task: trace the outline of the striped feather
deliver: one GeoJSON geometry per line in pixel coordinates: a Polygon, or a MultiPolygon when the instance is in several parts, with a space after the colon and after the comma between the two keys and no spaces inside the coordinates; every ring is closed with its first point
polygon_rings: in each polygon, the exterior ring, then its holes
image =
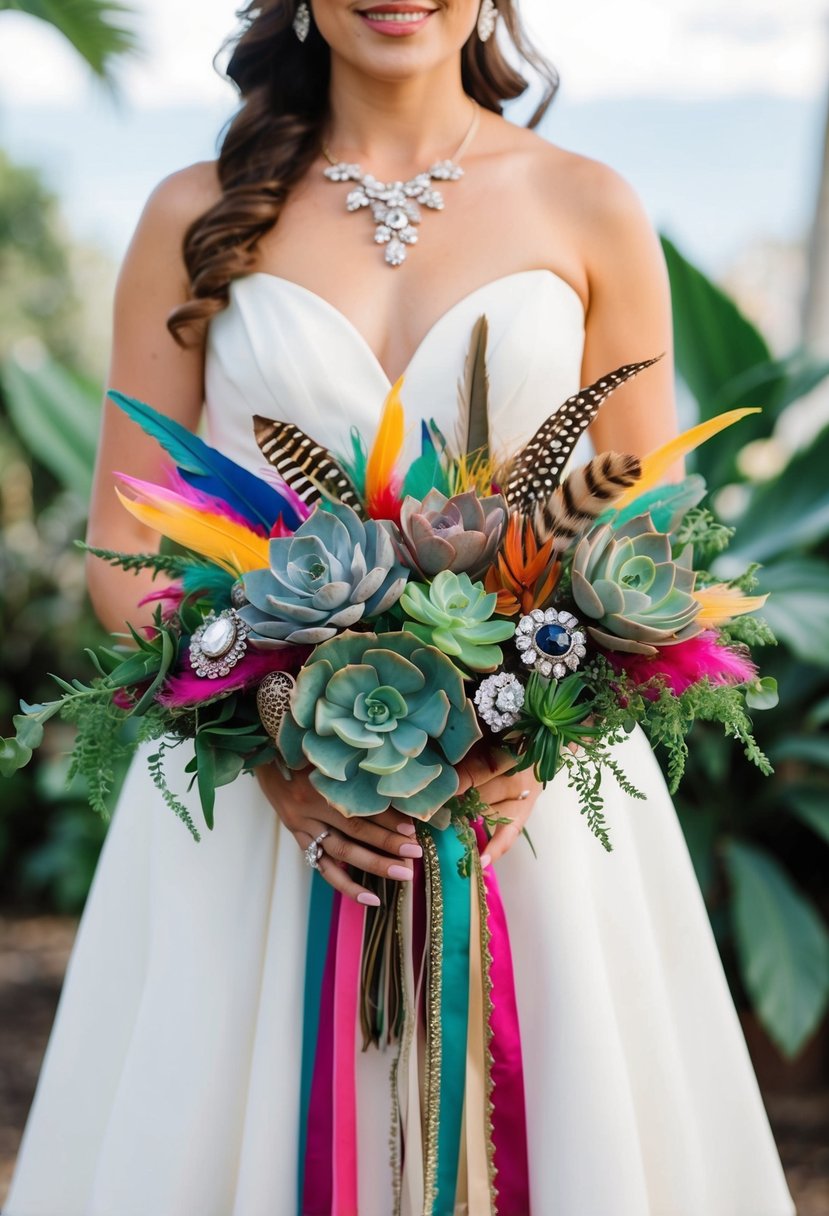
{"type": "Polygon", "coordinates": [[[541,498],[548,498],[560,482],[563,470],[579,438],[596,416],[601,406],[613,391],[645,369],[659,361],[665,355],[659,355],[648,360],[620,367],[571,397],[546,420],[509,466],[506,479],[502,479],[503,491],[510,507],[531,514],[534,502],[541,498]]]}
{"type": "Polygon", "coordinates": [[[489,381],[486,363],[488,335],[488,324],[486,316],[482,314],[473,327],[462,379],[458,383],[458,400],[457,449],[460,457],[475,452],[489,453],[489,426],[488,407],[489,381]]]}
{"type": "Polygon", "coordinates": [[[564,551],[593,525],[597,517],[613,504],[625,490],[636,482],[642,470],[638,457],[606,451],[570,473],[545,501],[536,501],[533,518],[535,532],[540,544],[552,538],[558,551],[564,551]]]}
{"type": "Polygon", "coordinates": [[[310,507],[319,502],[322,498],[338,500],[353,508],[359,515],[364,515],[363,506],[352,482],[340,464],[328,449],[311,438],[294,423],[273,420],[254,415],[254,431],[257,444],[268,461],[277,471],[289,487],[310,507]]]}

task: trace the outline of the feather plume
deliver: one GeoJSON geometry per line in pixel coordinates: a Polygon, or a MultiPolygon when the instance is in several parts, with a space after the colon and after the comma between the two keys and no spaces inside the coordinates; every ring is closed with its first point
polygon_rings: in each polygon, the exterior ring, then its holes
{"type": "Polygon", "coordinates": [[[642,458],[642,471],[640,480],[622,495],[615,505],[620,510],[627,506],[631,500],[659,483],[671,466],[710,438],[749,415],[761,412],[758,407],[730,410],[689,429],[642,458]]]}
{"type": "Polygon", "coordinates": [[[228,519],[158,495],[154,486],[138,489],[142,485],[131,478],[131,491],[139,494],[144,501],[130,498],[116,488],[116,493],[123,506],[140,522],[186,548],[207,558],[235,575],[268,566],[269,541],[251,530],[228,519]]]}
{"type": "Polygon", "coordinates": [[[182,670],[168,678],[157,695],[156,700],[167,708],[181,708],[196,707],[202,702],[230,692],[255,687],[272,671],[285,670],[296,672],[310,652],[308,647],[287,645],[267,652],[256,652],[249,650],[228,675],[210,679],[198,676],[193,670],[188,655],[182,670]]]}
{"type": "MultiPolygon", "coordinates": [[[[626,673],[636,686],[645,686],[654,678],[662,679],[674,695],[681,695],[687,688],[703,679],[715,685],[737,685],[756,679],[757,668],[750,659],[729,646],[721,644],[716,633],[710,629],[693,638],[673,644],[660,647],[654,656],[605,650],[604,656],[616,670],[626,673]]],[[[643,692],[648,699],[656,700],[660,696],[658,687],[644,687],[643,692]]]]}
{"type": "Polygon", "coordinates": [[[476,453],[489,454],[489,411],[488,406],[489,384],[486,362],[488,335],[488,323],[485,315],[481,315],[473,327],[463,375],[458,384],[458,398],[457,451],[460,456],[476,453]]]}
{"type": "MultiPolygon", "coordinates": [[[[247,527],[256,534],[264,536],[268,535],[268,530],[259,521],[253,522],[237,512],[225,501],[194,487],[186,481],[177,468],[172,468],[166,472],[170,487],[166,490],[160,486],[151,486],[158,498],[171,503],[177,501],[213,515],[222,516],[243,527],[247,527]]],[[[147,488],[149,484],[140,481],[125,474],[115,474],[122,483],[134,489],[147,488]]]]}
{"type": "Polygon", "coordinates": [[[405,475],[401,492],[401,497],[411,496],[421,501],[433,487],[450,496],[450,485],[444,462],[444,448],[440,434],[433,425],[421,420],[421,453],[410,465],[405,475]]]}
{"type": "Polygon", "coordinates": [[[639,460],[634,456],[606,451],[570,473],[545,501],[536,501],[533,519],[536,534],[540,542],[551,539],[559,552],[566,551],[575,540],[589,530],[600,514],[613,504],[623,491],[636,481],[641,471],[639,460]]]}
{"type": "Polygon", "coordinates": [[[696,619],[699,623],[711,626],[723,624],[736,616],[751,613],[763,607],[769,595],[749,596],[736,588],[720,583],[701,588],[693,592],[693,596],[701,605],[701,610],[696,619]]]}
{"type": "Polygon", "coordinates": [[[377,432],[367,458],[365,481],[367,514],[373,518],[399,520],[401,479],[396,469],[404,442],[404,412],[400,394],[403,381],[401,376],[391,388],[385,400],[377,432]]]}
{"type": "Polygon", "coordinates": [[[620,386],[664,357],[664,353],[648,360],[620,367],[571,397],[548,418],[510,464],[505,474],[498,478],[510,507],[529,514],[536,499],[548,497],[560,482],[563,470],[579,438],[594,419],[605,400],[620,386]]]}
{"type": "Polygon", "coordinates": [[[256,441],[263,454],[291,489],[307,507],[312,507],[323,499],[335,499],[343,502],[362,515],[363,509],[353,483],[341,465],[328,448],[312,439],[295,424],[266,418],[254,414],[254,430],[256,441]]]}
{"type": "Polygon", "coordinates": [[[288,527],[295,529],[301,521],[289,503],[278,490],[211,447],[178,423],[144,403],[115,390],[110,390],[107,394],[113,402],[166,450],[179,467],[182,478],[195,488],[223,501],[250,523],[260,524],[268,531],[280,514],[288,527]]]}

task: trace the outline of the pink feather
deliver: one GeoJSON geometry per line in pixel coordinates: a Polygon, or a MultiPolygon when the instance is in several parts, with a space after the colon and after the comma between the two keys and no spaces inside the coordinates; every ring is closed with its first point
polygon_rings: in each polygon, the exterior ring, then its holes
{"type": "Polygon", "coordinates": [[[203,700],[214,697],[218,693],[226,693],[248,689],[258,685],[267,674],[274,671],[296,672],[311,652],[311,647],[287,645],[271,651],[249,651],[227,676],[211,679],[199,676],[193,671],[188,655],[184,656],[184,669],[166,681],[156,700],[166,708],[186,708],[198,705],[203,700]]]}
{"type": "Polygon", "coordinates": [[[223,500],[198,490],[187,483],[175,468],[168,468],[165,472],[170,488],[144,481],[122,473],[115,474],[119,481],[130,488],[140,498],[149,498],[150,502],[189,506],[229,520],[234,523],[261,537],[269,535],[264,526],[254,522],[235,511],[223,500]]]}
{"type": "MultiPolygon", "coordinates": [[[[302,520],[307,519],[311,513],[311,509],[273,467],[268,467],[257,470],[257,474],[265,481],[271,484],[288,503],[302,520]]],[[[291,535],[287,531],[285,535],[291,535]]]]}
{"type": "MultiPolygon", "coordinates": [[[[696,637],[661,648],[656,656],[607,651],[603,652],[615,670],[626,673],[636,686],[645,684],[654,677],[664,677],[667,687],[677,696],[694,684],[705,678],[716,685],[737,685],[753,680],[757,674],[757,668],[752,661],[718,640],[719,635],[714,631],[706,631],[696,637]]],[[[645,694],[655,700],[659,695],[656,689],[649,689],[645,694]]]]}
{"type": "Polygon", "coordinates": [[[183,587],[179,584],[174,583],[154,591],[143,597],[139,602],[139,607],[152,603],[160,603],[162,610],[162,620],[167,621],[173,618],[180,608],[185,595],[183,587]]]}

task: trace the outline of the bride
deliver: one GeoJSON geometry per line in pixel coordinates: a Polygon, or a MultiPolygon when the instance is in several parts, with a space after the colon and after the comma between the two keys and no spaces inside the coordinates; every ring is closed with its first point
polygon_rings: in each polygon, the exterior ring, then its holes
{"type": "MultiPolygon", "coordinates": [[[[511,0],[314,0],[251,0],[228,70],[243,100],[215,161],[195,164],[161,181],[147,203],[119,274],[109,385],[149,402],[195,430],[204,416],[210,439],[236,460],[260,467],[250,415],[286,418],[344,451],[352,425],[371,441],[388,387],[400,376],[414,444],[421,415],[452,431],[458,381],[473,323],[484,312],[490,327],[491,430],[508,450],[529,437],[554,406],[610,369],[672,349],[669,287],[658,239],[630,185],[607,166],[558,147],[503,119],[500,105],[526,88],[516,63],[529,62],[546,85],[534,122],[553,98],[555,75],[527,42],[511,0]],[[378,181],[410,183],[421,217],[392,198],[379,218],[356,201],[376,186],[378,181]]],[[[139,755],[123,789],[81,922],[7,1204],[6,1216],[291,1216],[308,1210],[301,1200],[300,1064],[310,871],[302,852],[324,830],[321,879],[362,904],[377,899],[352,877],[362,869],[407,883],[420,850],[403,815],[348,821],[322,801],[302,775],[287,784],[276,768],[218,791],[215,830],[196,845],[163,803],[139,755]]],[[[610,788],[606,807],[614,848],[608,855],[590,834],[562,774],[544,792],[525,774],[509,778],[479,755],[461,773],[504,818],[483,861],[496,866],[510,926],[525,1078],[529,1195],[505,1216],[792,1216],[793,1207],[675,812],[645,738],[638,730],[624,745],[623,765],[648,796],[642,803],[610,788]],[[530,818],[536,858],[519,835],[530,818]]],[[[114,502],[113,470],[158,481],[159,450],[111,405],[106,405],[91,511],[90,542],[109,549],[146,551],[158,542],[114,502]]],[[[391,1216],[395,1209],[388,1155],[390,1053],[369,1049],[357,1061],[358,1216],[391,1216]]],[[[668,357],[617,391],[590,429],[595,447],[639,453],[656,447],[674,433],[673,371],[668,357]]],[[[107,629],[150,618],[137,604],[151,584],[93,560],[88,570],[91,601],[107,629]]],[[[435,1214],[491,1212],[442,1193],[435,1214]]],[[[171,784],[185,788],[184,760],[170,763],[171,784]]]]}

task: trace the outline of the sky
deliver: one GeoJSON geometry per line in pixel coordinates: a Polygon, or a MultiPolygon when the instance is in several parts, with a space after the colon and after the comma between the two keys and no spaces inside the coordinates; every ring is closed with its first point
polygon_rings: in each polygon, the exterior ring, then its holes
{"type": "MultiPolygon", "coordinates": [[[[738,256],[744,245],[763,240],[790,242],[805,238],[813,208],[825,114],[829,39],[829,0],[578,0],[521,0],[524,18],[540,47],[558,68],[562,86],[543,132],[562,145],[613,164],[638,189],[654,221],[713,274],[738,256]]],[[[234,106],[234,92],[213,70],[212,57],[234,26],[235,0],[134,0],[145,56],[122,71],[122,100],[116,108],[56,33],[42,23],[17,13],[0,12],[0,144],[18,158],[40,166],[63,199],[71,227],[81,237],[100,241],[116,258],[122,253],[147,194],[162,176],[192,161],[216,155],[216,134],[234,106]]]]}

